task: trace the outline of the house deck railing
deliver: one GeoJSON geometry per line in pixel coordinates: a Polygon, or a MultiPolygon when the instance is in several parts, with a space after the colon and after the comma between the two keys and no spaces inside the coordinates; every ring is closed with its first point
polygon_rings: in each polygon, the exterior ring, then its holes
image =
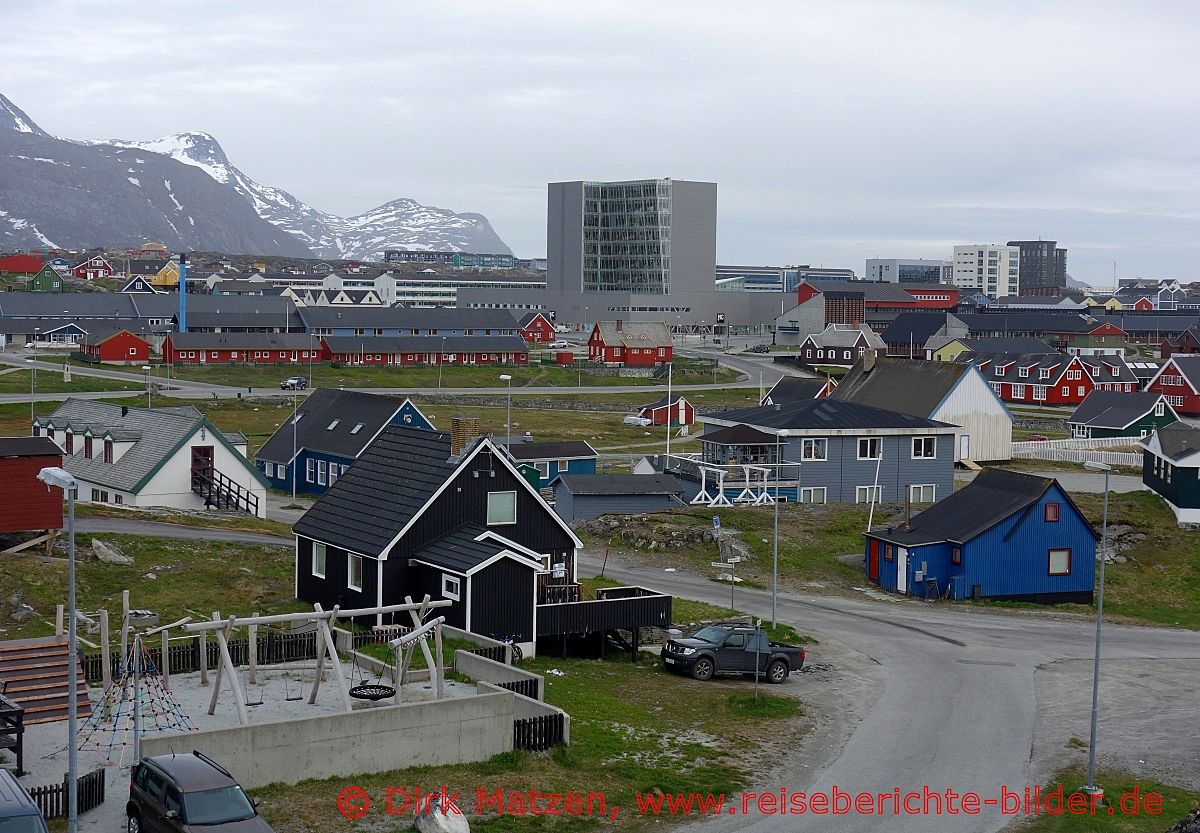
{"type": "Polygon", "coordinates": [[[628,630],[645,627],[669,628],[671,618],[671,597],[642,587],[630,586],[598,589],[596,599],[567,602],[538,604],[537,609],[537,636],[592,633],[613,630],[628,630]]]}
{"type": "Polygon", "coordinates": [[[206,507],[244,511],[254,516],[258,515],[259,498],[250,491],[212,466],[197,466],[192,468],[191,479],[191,490],[204,498],[206,507]]]}

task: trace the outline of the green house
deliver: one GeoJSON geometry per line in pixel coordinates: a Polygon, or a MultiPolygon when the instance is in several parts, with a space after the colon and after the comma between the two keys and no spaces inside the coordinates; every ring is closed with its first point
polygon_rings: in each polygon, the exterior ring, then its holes
{"type": "Polygon", "coordinates": [[[55,270],[50,264],[46,264],[40,271],[30,277],[26,282],[26,290],[32,292],[50,292],[55,293],[67,291],[73,291],[60,273],[55,270]]]}
{"type": "Polygon", "coordinates": [[[1149,436],[1158,428],[1176,421],[1178,417],[1163,395],[1152,392],[1123,392],[1092,390],[1068,420],[1072,438],[1084,439],[1118,437],[1139,438],[1149,436]]]}

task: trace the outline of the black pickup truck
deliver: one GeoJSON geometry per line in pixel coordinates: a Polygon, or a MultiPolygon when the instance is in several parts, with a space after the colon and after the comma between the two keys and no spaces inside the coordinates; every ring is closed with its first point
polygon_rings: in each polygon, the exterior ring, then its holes
{"type": "Polygon", "coordinates": [[[706,626],[690,636],[668,640],[662,650],[663,665],[669,670],[690,675],[697,680],[707,680],[718,674],[761,674],[769,682],[777,684],[784,682],[790,673],[802,669],[806,656],[804,648],[769,641],[764,633],[745,623],[722,623],[706,626]]]}

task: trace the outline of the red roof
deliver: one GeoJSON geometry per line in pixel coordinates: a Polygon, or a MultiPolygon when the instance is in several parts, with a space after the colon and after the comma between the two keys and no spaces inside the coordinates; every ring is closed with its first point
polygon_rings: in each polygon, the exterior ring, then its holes
{"type": "Polygon", "coordinates": [[[42,258],[30,255],[19,254],[0,258],[0,272],[6,272],[35,274],[41,270],[43,266],[42,258]]]}

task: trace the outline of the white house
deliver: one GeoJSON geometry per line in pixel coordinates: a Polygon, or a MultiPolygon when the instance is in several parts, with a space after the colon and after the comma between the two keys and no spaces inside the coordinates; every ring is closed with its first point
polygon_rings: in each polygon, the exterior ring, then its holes
{"type": "Polygon", "coordinates": [[[266,481],[246,457],[246,441],[240,434],[225,435],[192,406],[148,409],[131,408],[93,400],[69,399],[49,416],[34,419],[33,436],[47,436],[63,450],[63,465],[79,482],[78,501],[133,507],[164,507],[184,509],[220,508],[245,512],[261,518],[266,517],[266,481]]]}

